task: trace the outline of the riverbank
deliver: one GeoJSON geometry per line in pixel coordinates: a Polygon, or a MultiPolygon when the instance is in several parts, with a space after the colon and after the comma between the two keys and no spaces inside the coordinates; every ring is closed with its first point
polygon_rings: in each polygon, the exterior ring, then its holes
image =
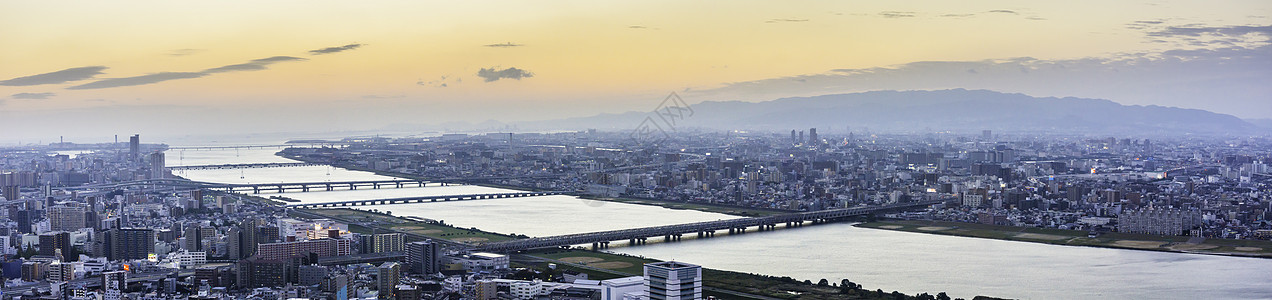
{"type": "Polygon", "coordinates": [[[1056,245],[1097,247],[1137,250],[1197,254],[1268,258],[1272,258],[1272,241],[1214,239],[1195,239],[1185,236],[1166,236],[1122,233],[1105,233],[1093,238],[1088,236],[1088,231],[1022,227],[939,221],[913,220],[887,220],[857,224],[856,227],[922,233],[1040,243],[1056,245]]]}
{"type": "MultiPolygon", "coordinates": [[[[683,209],[745,217],[757,217],[788,213],[793,211],[761,208],[753,208],[729,205],[705,203],[684,202],[642,198],[613,197],[598,197],[579,195],[581,199],[600,201],[656,206],[672,209],[683,209]]],[[[277,156],[308,163],[321,164],[326,164],[336,167],[351,170],[369,172],[379,175],[417,180],[432,180],[422,176],[385,170],[379,170],[357,166],[332,164],[323,161],[307,160],[303,157],[282,155],[280,151],[277,156]]],[[[548,191],[538,188],[487,183],[464,183],[477,186],[528,191],[548,191]]]]}

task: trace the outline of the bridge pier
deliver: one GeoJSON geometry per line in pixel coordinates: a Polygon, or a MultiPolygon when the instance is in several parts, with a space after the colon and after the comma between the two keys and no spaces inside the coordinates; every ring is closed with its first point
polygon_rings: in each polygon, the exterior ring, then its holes
{"type": "Polygon", "coordinates": [[[595,251],[599,249],[599,243],[597,242],[593,242],[592,245],[592,251],[595,251]]]}

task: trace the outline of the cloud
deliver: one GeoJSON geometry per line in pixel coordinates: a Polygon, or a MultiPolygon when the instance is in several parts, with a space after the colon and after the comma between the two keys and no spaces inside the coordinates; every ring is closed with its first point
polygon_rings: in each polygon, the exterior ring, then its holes
{"type": "Polygon", "coordinates": [[[492,44],[482,45],[485,47],[508,48],[509,47],[518,47],[525,46],[522,44],[516,44],[509,42],[505,42],[507,43],[492,44]]]}
{"type": "Polygon", "coordinates": [[[885,18],[897,18],[916,17],[916,12],[897,11],[884,11],[879,13],[879,15],[885,18]]]}
{"type": "Polygon", "coordinates": [[[325,54],[336,53],[356,49],[364,45],[362,44],[349,44],[342,46],[334,47],[330,47],[308,51],[312,55],[320,55],[325,54]]]}
{"type": "Polygon", "coordinates": [[[187,48],[185,49],[177,49],[169,51],[166,55],[176,57],[192,55],[206,51],[205,49],[191,49],[187,48]]]}
{"type": "Polygon", "coordinates": [[[999,13],[1012,14],[1014,15],[1019,14],[1016,11],[1000,9],[998,10],[991,10],[986,12],[989,13],[999,13]]]}
{"type": "Polygon", "coordinates": [[[84,89],[97,89],[152,84],[167,81],[181,79],[197,78],[209,75],[211,73],[199,72],[163,72],[159,73],[130,77],[105,79],[80,85],[68,87],[67,89],[77,90],[84,89]]]}
{"type": "Polygon", "coordinates": [[[13,94],[11,97],[14,99],[46,99],[56,95],[53,93],[43,92],[45,93],[23,93],[13,94]]]}
{"type": "Polygon", "coordinates": [[[771,19],[765,22],[768,23],[789,22],[806,22],[810,20],[808,19],[771,19]]]}
{"type": "Polygon", "coordinates": [[[945,17],[962,18],[975,16],[977,14],[968,13],[966,14],[944,14],[939,16],[941,17],[945,17]]]}
{"type": "Polygon", "coordinates": [[[644,29],[648,28],[646,26],[636,25],[631,25],[633,26],[628,26],[628,28],[633,29],[644,29]]]}
{"type": "Polygon", "coordinates": [[[523,78],[533,77],[533,74],[525,70],[512,67],[502,70],[498,70],[498,67],[494,67],[490,68],[483,68],[478,71],[477,76],[483,78],[485,82],[491,82],[503,79],[514,79],[519,80],[523,78]]]}
{"type": "Polygon", "coordinates": [[[269,65],[280,62],[293,61],[303,61],[307,59],[288,56],[275,56],[273,57],[253,60],[247,63],[230,65],[204,70],[203,72],[208,74],[237,71],[248,71],[265,70],[269,65]]]}
{"type": "Polygon", "coordinates": [[[238,71],[252,71],[265,70],[269,65],[280,62],[295,61],[303,61],[308,59],[288,56],[276,56],[272,57],[252,60],[246,63],[229,65],[208,69],[198,72],[164,72],[131,77],[104,79],[89,83],[69,87],[66,89],[98,89],[151,84],[173,80],[205,77],[213,74],[238,71]]]}
{"type": "Polygon", "coordinates": [[[448,75],[446,76],[441,76],[440,79],[424,82],[426,81],[421,80],[417,81],[417,85],[423,86],[438,87],[448,87],[452,83],[458,83],[462,82],[460,77],[453,77],[448,75]]]}
{"type": "Polygon", "coordinates": [[[87,79],[103,73],[101,71],[107,69],[107,67],[101,66],[91,66],[85,67],[73,68],[47,73],[16,78],[0,81],[0,85],[7,86],[26,86],[48,84],[57,84],[87,79]]]}

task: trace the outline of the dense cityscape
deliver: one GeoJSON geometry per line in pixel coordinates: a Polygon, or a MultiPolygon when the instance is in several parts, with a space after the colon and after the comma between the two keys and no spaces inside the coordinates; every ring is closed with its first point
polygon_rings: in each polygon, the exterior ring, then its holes
{"type": "Polygon", "coordinates": [[[1272,295],[1272,60],[1272,0],[1064,1],[435,1],[0,1],[0,300],[702,300],[1271,299],[1272,295]]]}
{"type": "MultiPolygon", "coordinates": [[[[656,283],[684,280],[688,297],[703,297],[704,280],[710,297],[752,295],[704,279],[701,266],[673,261],[647,263],[639,276],[617,277],[580,264],[534,256],[555,251],[602,251],[610,241],[559,244],[543,253],[524,248],[487,252],[501,243],[469,236],[480,233],[514,241],[528,236],[481,232],[479,228],[404,232],[394,225],[410,222],[446,227],[443,221],[415,217],[395,218],[380,205],[357,214],[329,213],[348,209],[296,208],[284,184],[200,185],[179,176],[187,169],[224,169],[321,165],[370,171],[427,184],[476,184],[530,191],[567,193],[595,201],[633,202],[719,212],[755,218],[871,207],[913,207],[869,214],[869,219],[1068,230],[1093,240],[1104,235],[1180,237],[1154,250],[1268,257],[1270,248],[1207,241],[1269,240],[1269,144],[1265,138],[1223,138],[1149,139],[980,133],[876,134],[846,131],[824,135],[811,128],[788,133],[714,132],[675,133],[656,144],[644,144],[624,132],[599,132],[448,134],[426,137],[378,137],[294,141],[272,147],[297,163],[169,166],[170,145],[142,143],[136,134],[127,143],[81,144],[63,142],[4,150],[0,180],[8,208],[0,244],[5,248],[3,295],[28,299],[220,299],[224,298],[397,299],[637,299],[681,290],[654,288],[656,283]]],[[[829,285],[824,282],[805,284],[847,298],[949,298],[925,293],[910,295],[866,290],[846,279],[829,285]]],[[[1046,234],[1016,235],[1035,242],[1082,239],[1046,234]]],[[[358,188],[358,183],[324,183],[325,190],[358,188]]],[[[1121,239],[1107,247],[1145,248],[1121,239]]],[[[729,234],[746,232],[746,225],[729,227],[729,234]]],[[[698,230],[698,238],[714,236],[715,231],[698,230]]],[[[632,238],[629,247],[645,243],[645,237],[632,238]]],[[[759,231],[779,227],[760,222],[759,231]]],[[[882,229],[901,229],[901,225],[876,225],[882,229]]],[[[667,241],[680,240],[680,234],[668,234],[667,241]]],[[[823,220],[866,220],[852,217],[823,220]]]]}

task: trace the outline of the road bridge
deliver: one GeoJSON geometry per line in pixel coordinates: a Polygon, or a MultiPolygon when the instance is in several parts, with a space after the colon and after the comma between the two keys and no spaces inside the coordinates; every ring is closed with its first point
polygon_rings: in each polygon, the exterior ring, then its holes
{"type": "Polygon", "coordinates": [[[492,252],[512,252],[524,250],[586,244],[592,243],[594,249],[608,247],[608,242],[626,240],[631,244],[643,244],[648,238],[662,236],[665,241],[678,241],[685,234],[695,234],[699,237],[713,237],[716,231],[726,230],[731,234],[747,233],[748,228],[754,227],[761,231],[775,229],[778,224],[784,224],[786,228],[803,226],[805,222],[821,223],[882,212],[929,206],[944,202],[939,200],[908,203],[902,203],[871,207],[848,208],[776,215],[761,217],[743,218],[629,229],[533,238],[483,244],[475,248],[479,251],[492,252]]]}
{"type": "Polygon", "coordinates": [[[324,166],[325,164],[298,162],[289,162],[287,163],[258,163],[236,164],[195,165],[175,166],[166,167],[167,169],[175,171],[182,170],[204,170],[227,169],[269,168],[290,167],[317,166],[324,166]]]}
{"type": "Polygon", "coordinates": [[[313,203],[293,204],[284,206],[291,208],[324,208],[356,206],[422,203],[459,201],[531,197],[565,194],[566,192],[552,191],[550,192],[524,192],[502,193],[469,194],[457,195],[422,196],[378,199],[342,201],[338,202],[313,203]]]}

